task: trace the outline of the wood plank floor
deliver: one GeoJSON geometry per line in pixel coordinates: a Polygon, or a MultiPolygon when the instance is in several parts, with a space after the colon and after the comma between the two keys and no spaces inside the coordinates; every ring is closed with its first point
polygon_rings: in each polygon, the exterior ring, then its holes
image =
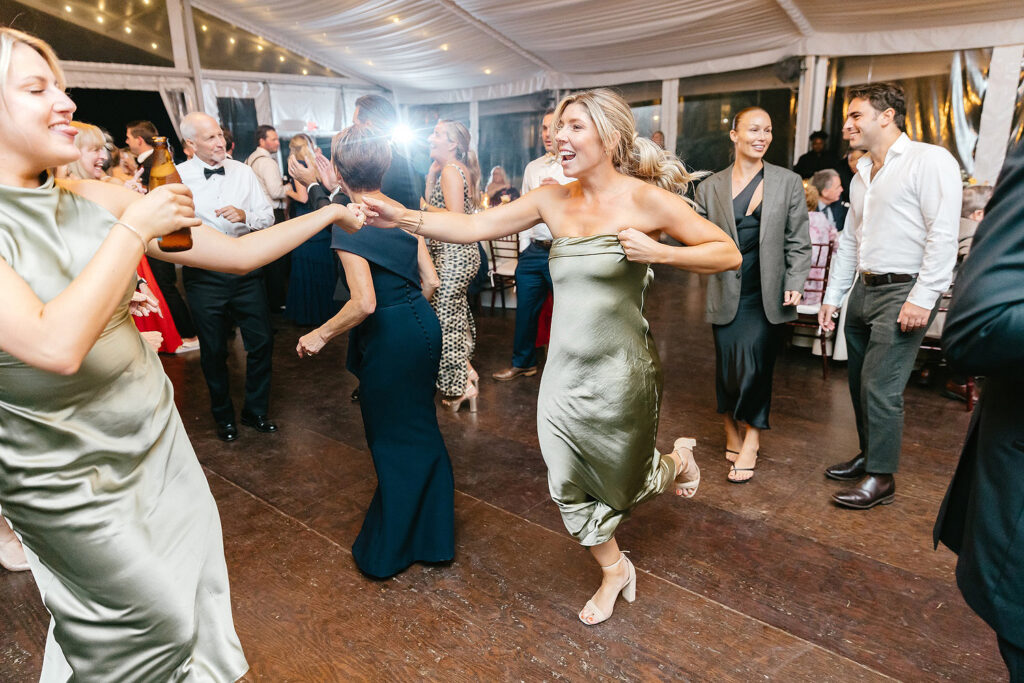
{"type": "MultiPolygon", "coordinates": [[[[822,477],[824,466],[855,454],[857,442],[843,364],[824,382],[818,361],[799,348],[785,351],[777,365],[771,431],[766,434],[754,481],[741,487],[727,484],[720,420],[714,409],[714,359],[710,327],[702,322],[703,290],[699,277],[659,268],[647,309],[666,374],[659,446],[667,450],[676,436],[696,436],[703,481],[696,498],[687,502],[665,495],[639,508],[617,536],[639,569],[637,602],[620,602],[611,621],[591,629],[574,616],[600,581],[589,555],[566,535],[548,492],[534,425],[539,376],[499,384],[488,377],[509,360],[514,313],[480,314],[476,365],[482,376],[480,413],[440,414],[456,473],[457,558],[448,566],[416,566],[390,581],[369,581],[355,569],[349,549],[376,484],[357,407],[347,399],[356,381],[344,371],[345,343],[337,341],[313,361],[296,359],[293,349],[303,331],[279,320],[274,363],[273,417],[282,429],[274,436],[243,428],[239,442],[222,444],[215,437],[197,356],[163,358],[183,418],[221,508],[237,628],[257,681],[428,680],[677,680],[712,681],[1007,680],[991,631],[967,608],[953,582],[954,555],[931,547],[931,526],[954,466],[969,417],[962,406],[912,382],[906,393],[906,424],[897,503],[865,512],[839,510],[828,501],[837,484],[822,477]]],[[[0,573],[0,682],[37,680],[48,618],[30,575],[0,573]]],[[[235,388],[241,388],[241,345],[238,341],[231,361],[235,388]]]]}

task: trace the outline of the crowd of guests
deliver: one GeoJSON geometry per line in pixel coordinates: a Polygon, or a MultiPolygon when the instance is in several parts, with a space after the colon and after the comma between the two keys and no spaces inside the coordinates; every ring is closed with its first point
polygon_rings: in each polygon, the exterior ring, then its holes
{"type": "MultiPolygon", "coordinates": [[[[962,196],[958,164],[946,150],[907,138],[903,89],[888,82],[853,88],[843,135],[862,155],[852,166],[848,205],[843,203],[843,175],[815,148],[798,165],[810,178],[763,161],[772,140],[772,119],[759,107],[745,108],[731,119],[734,162],[716,174],[691,173],[663,144],[638,136],[629,106],[616,93],[601,89],[568,95],[541,120],[544,154],[524,168],[521,197],[515,198],[505,169],[493,168],[485,190],[468,131],[459,121],[439,120],[428,139],[431,165],[424,180],[389,140],[396,114],[387,99],[370,94],[357,101],[352,125],[333,137],[329,159],[304,135],[291,139],[285,178],[276,159],[281,143],[272,126],[259,127],[256,150],[244,163],[230,158],[230,133],[206,113],[189,113],[178,126],[189,159],[176,167],[182,183],[148,188],[162,142],[150,122],[127,124],[126,150],[114,154],[100,129],[75,122],[56,56],[48,45],[27,34],[0,28],[0,52],[10,55],[7,73],[0,74],[0,142],[9,152],[0,187],[6,214],[0,222],[0,284],[10,299],[0,319],[1,502],[14,530],[0,524],[0,557],[9,569],[32,568],[53,618],[42,677],[165,681],[198,669],[215,680],[236,680],[247,666],[233,625],[218,513],[172,399],[171,387],[154,352],[197,347],[219,439],[239,439],[237,421],[261,434],[279,431],[270,417],[274,309],[310,330],[297,338],[298,357],[314,359],[333,338],[349,333],[347,367],[359,380],[358,399],[378,484],[352,551],[357,564],[368,576],[389,577],[416,563],[454,559],[454,482],[434,403],[476,411],[480,379],[472,364],[477,334],[467,291],[481,264],[480,242],[518,234],[517,307],[510,367],[492,375],[499,382],[538,374],[537,325],[547,297],[554,295],[549,346],[538,397],[538,434],[551,494],[569,533],[588,550],[601,572],[601,585],[577,616],[590,626],[609,619],[619,596],[636,600],[636,569],[617,544],[615,531],[637,505],[667,490],[691,498],[701,482],[690,437],[677,438],[666,455],[656,448],[661,398],[661,365],[642,310],[655,263],[708,275],[706,314],[715,341],[717,410],[723,417],[728,482],[751,482],[771,410],[773,369],[784,326],[813,297],[822,329],[833,330],[840,305],[846,309],[849,381],[861,451],[824,474],[850,484],[831,496],[843,508],[866,509],[894,502],[903,426],[902,395],[923,337],[953,279],[959,249],[984,213],[984,190],[962,196]],[[238,413],[231,399],[226,356],[235,325],[247,351],[244,402],[238,413]],[[193,247],[174,254],[160,249],[160,237],[191,228],[193,247]],[[827,252],[836,250],[827,287],[807,288],[827,252]],[[166,326],[147,331],[144,321],[166,314],[166,326]],[[103,487],[91,486],[97,470],[111,473],[103,487]]],[[[1011,676],[1021,676],[1024,642],[1002,578],[1016,550],[979,562],[976,537],[1011,533],[961,490],[975,479],[996,490],[1012,477],[1013,458],[1003,452],[997,473],[962,464],[935,535],[963,554],[961,569],[979,588],[967,597],[997,630],[1011,676]]],[[[1020,289],[1004,282],[990,302],[986,251],[965,261],[972,314],[954,310],[949,324],[960,339],[985,326],[969,343],[999,339],[995,355],[1017,368],[1016,328],[998,317],[1020,289]]],[[[976,247],[1018,247],[984,230],[976,247]]],[[[1006,192],[997,196],[1004,220],[1018,216],[1006,192]]],[[[1000,424],[1007,400],[980,410],[1000,424]]],[[[988,373],[1002,369],[988,360],[964,368],[988,373]]],[[[997,385],[1009,396],[1017,385],[1012,375],[997,385]]]]}

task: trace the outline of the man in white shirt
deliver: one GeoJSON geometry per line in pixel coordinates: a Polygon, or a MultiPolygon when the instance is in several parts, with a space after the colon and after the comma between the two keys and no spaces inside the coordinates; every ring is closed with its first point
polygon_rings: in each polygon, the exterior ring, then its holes
{"type": "MultiPolygon", "coordinates": [[[[280,141],[275,129],[268,125],[259,125],[256,130],[257,149],[250,154],[245,163],[252,169],[273,208],[275,224],[287,220],[285,209],[286,188],[277,156],[280,146],[280,141]]],[[[268,299],[271,310],[278,310],[284,307],[290,267],[290,254],[286,254],[263,268],[268,299]]]]}
{"type": "MultiPolygon", "coordinates": [[[[548,260],[552,237],[551,232],[545,224],[539,223],[534,227],[519,234],[520,255],[515,272],[517,301],[512,363],[510,367],[492,374],[493,378],[500,381],[508,381],[520,376],[533,376],[537,371],[536,341],[539,317],[552,286],[548,260]]],[[[574,180],[565,176],[555,149],[551,127],[554,109],[547,109],[542,120],[541,135],[545,151],[543,156],[530,162],[524,171],[522,195],[545,184],[567,184],[574,180]]]]}
{"type": "MultiPolygon", "coordinates": [[[[186,266],[183,270],[185,288],[200,340],[201,366],[210,392],[212,412],[217,425],[217,436],[226,442],[239,438],[230,395],[227,366],[227,334],[231,321],[238,324],[247,353],[245,399],[240,422],[265,433],[277,431],[277,426],[267,418],[269,399],[273,334],[262,276],[259,270],[243,275],[220,273],[186,266]]],[[[254,173],[243,163],[227,159],[222,130],[216,120],[205,114],[192,112],[181,121],[181,136],[192,144],[196,156],[176,167],[183,182],[192,192],[197,216],[205,223],[231,237],[237,237],[273,225],[273,210],[254,173]]]]}
{"type": "Polygon", "coordinates": [[[911,141],[904,132],[905,104],[903,89],[897,84],[881,83],[853,88],[844,129],[852,146],[869,152],[859,160],[852,186],[847,229],[842,233],[818,320],[825,330],[834,330],[836,309],[850,289],[845,330],[849,356],[849,384],[856,417],[861,452],[851,460],[826,468],[826,477],[859,482],[832,495],[836,504],[858,510],[893,502],[903,428],[903,393],[922,339],[935,314],[939,298],[949,287],[955,262],[962,193],[959,166],[950,153],[941,147],[911,141]]]}

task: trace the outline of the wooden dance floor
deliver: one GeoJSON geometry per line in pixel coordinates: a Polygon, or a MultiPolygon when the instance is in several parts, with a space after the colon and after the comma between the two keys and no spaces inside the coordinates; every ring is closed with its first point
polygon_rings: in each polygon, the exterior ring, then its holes
{"type": "MultiPolygon", "coordinates": [[[[771,432],[766,433],[755,479],[743,486],[727,484],[724,440],[714,402],[714,354],[710,327],[702,321],[704,287],[694,274],[658,269],[647,311],[663,362],[665,386],[659,446],[668,450],[676,436],[696,436],[703,481],[695,500],[685,501],[668,494],[640,507],[617,535],[638,568],[638,599],[630,606],[619,600],[612,620],[596,627],[582,625],[575,616],[599,584],[599,573],[588,554],[567,535],[549,495],[535,428],[535,400],[540,376],[498,384],[489,375],[509,363],[514,313],[480,314],[476,366],[482,375],[480,413],[441,414],[441,425],[452,457],[456,484],[456,560],[449,566],[415,566],[391,581],[369,581],[356,570],[349,551],[376,483],[357,406],[348,399],[356,381],[344,370],[345,342],[339,339],[314,360],[299,360],[293,351],[302,330],[278,321],[272,413],[282,432],[264,436],[242,426],[240,440],[228,445],[216,440],[197,354],[162,359],[175,387],[180,411],[221,509],[237,630],[252,666],[251,681],[446,680],[706,680],[721,681],[1006,680],[991,630],[967,608],[954,584],[954,555],[931,545],[932,523],[954,467],[969,417],[962,406],[912,382],[906,393],[906,425],[896,504],[862,512],[836,509],[828,497],[840,484],[823,478],[823,467],[856,454],[857,442],[843,363],[823,382],[819,360],[802,349],[786,350],[777,364],[771,432]]],[[[0,572],[0,681],[33,681],[38,677],[48,618],[30,575],[0,572]]],[[[232,362],[234,389],[241,390],[241,342],[236,339],[232,362]]]]}

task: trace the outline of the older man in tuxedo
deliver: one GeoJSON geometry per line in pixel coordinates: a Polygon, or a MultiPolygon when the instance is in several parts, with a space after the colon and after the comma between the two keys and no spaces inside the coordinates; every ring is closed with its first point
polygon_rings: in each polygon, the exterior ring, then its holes
{"type": "Polygon", "coordinates": [[[1018,144],[1009,156],[974,238],[972,249],[959,274],[943,332],[942,345],[949,363],[965,373],[986,376],[979,404],[974,413],[960,461],[935,523],[934,538],[959,554],[956,570],[957,582],[967,602],[995,631],[1012,683],[1024,683],[1024,421],[1019,403],[1024,387],[1024,263],[1024,144],[1018,144]]]}

